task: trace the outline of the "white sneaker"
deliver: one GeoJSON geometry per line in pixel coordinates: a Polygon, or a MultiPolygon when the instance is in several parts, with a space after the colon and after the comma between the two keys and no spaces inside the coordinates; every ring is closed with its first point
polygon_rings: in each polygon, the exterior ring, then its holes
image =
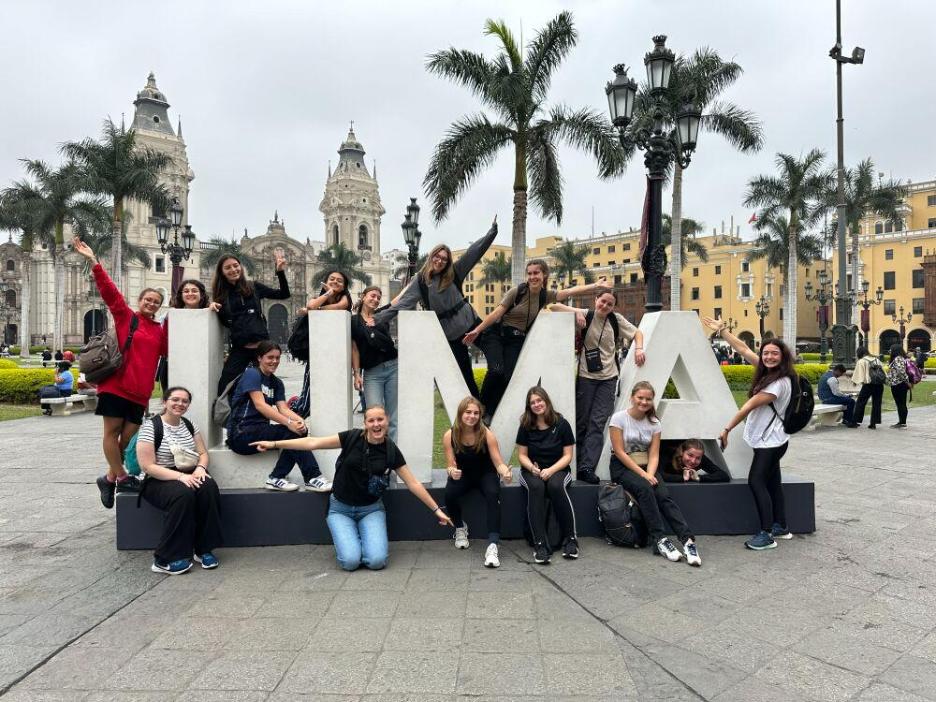
{"type": "Polygon", "coordinates": [[[321,493],[326,493],[332,491],[332,481],[328,480],[320,475],[305,482],[305,490],[321,493]]]}
{"type": "Polygon", "coordinates": [[[265,482],[265,488],[269,490],[287,492],[297,491],[300,487],[284,478],[268,478],[265,482]]]}
{"type": "Polygon", "coordinates": [[[678,562],[682,556],[673,543],[668,538],[664,537],[657,542],[656,548],[658,553],[672,562],[678,562]]]}
{"type": "Polygon", "coordinates": [[[700,567],[702,563],[694,540],[690,539],[684,545],[684,549],[683,549],[687,562],[691,566],[700,567]]]}
{"type": "Polygon", "coordinates": [[[463,526],[455,528],[454,540],[455,538],[455,547],[458,549],[468,549],[470,544],[468,538],[468,530],[467,526],[463,524],[463,526]]]}
{"type": "Polygon", "coordinates": [[[485,556],[484,566],[490,568],[498,568],[500,564],[499,560],[498,547],[497,543],[490,543],[486,549],[485,556]]]}

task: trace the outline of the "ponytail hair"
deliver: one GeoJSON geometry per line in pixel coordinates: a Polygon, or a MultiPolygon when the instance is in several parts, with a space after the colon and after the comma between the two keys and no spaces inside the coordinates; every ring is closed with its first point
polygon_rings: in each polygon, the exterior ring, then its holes
{"type": "Polygon", "coordinates": [[[351,311],[355,314],[360,314],[363,306],[363,300],[366,295],[370,292],[375,290],[382,293],[380,286],[374,285],[367,286],[359,295],[357,302],[356,301],[351,311]]]}

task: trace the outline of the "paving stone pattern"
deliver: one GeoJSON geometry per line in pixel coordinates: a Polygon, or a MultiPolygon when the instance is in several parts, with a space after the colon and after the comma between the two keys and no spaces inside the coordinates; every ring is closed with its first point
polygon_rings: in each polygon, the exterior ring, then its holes
{"type": "Polygon", "coordinates": [[[393,543],[388,570],[347,574],[336,568],[331,547],[305,546],[220,550],[221,568],[172,578],[149,572],[150,553],[115,551],[113,513],[101,508],[93,481],[101,469],[98,419],[86,414],[0,423],[0,695],[5,701],[277,700],[667,700],[869,702],[936,700],[936,553],[931,546],[936,527],[935,408],[912,409],[909,430],[879,430],[833,428],[796,436],[783,466],[817,482],[817,531],[760,554],[744,550],[738,537],[703,537],[701,570],[584,539],[580,560],[533,567],[528,548],[521,542],[503,543],[499,571],[482,568],[483,542],[475,540],[467,552],[455,552],[451,542],[393,543]]]}

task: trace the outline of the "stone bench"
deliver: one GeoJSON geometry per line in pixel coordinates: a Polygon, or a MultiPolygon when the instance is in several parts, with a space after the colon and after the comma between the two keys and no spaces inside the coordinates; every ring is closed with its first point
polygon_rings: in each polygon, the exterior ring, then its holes
{"type": "MultiPolygon", "coordinates": [[[[326,522],[328,496],[311,492],[279,493],[253,487],[249,489],[222,488],[221,513],[227,547],[299,544],[331,544],[326,522]]],[[[746,480],[734,479],[727,483],[668,483],[671,493],[696,535],[749,535],[759,528],[756,508],[746,480]]],[[[439,540],[452,538],[452,529],[438,526],[434,516],[400,483],[394,485],[384,494],[390,540],[439,540]]],[[[137,509],[137,494],[119,493],[116,500],[117,549],[153,549],[161,532],[163,514],[144,501],[137,509]]],[[[785,474],[783,481],[790,530],[797,533],[815,532],[815,483],[785,474]]],[[[576,482],[569,488],[579,536],[603,537],[603,531],[597,516],[597,487],[576,482]]],[[[526,491],[519,485],[515,482],[502,488],[502,538],[522,539],[526,510],[526,491]]],[[[472,539],[486,538],[483,501],[479,493],[473,492],[462,504],[472,539]]],[[[433,483],[428,488],[439,504],[444,504],[445,473],[434,470],[433,483]]]]}
{"type": "Polygon", "coordinates": [[[815,404],[813,412],[813,418],[816,419],[819,426],[836,426],[842,418],[843,412],[843,406],[834,404],[815,404]]]}
{"type": "Polygon", "coordinates": [[[73,394],[67,397],[53,398],[45,398],[41,400],[41,404],[50,406],[51,412],[51,416],[68,416],[72,413],[86,411],[95,411],[97,404],[97,399],[96,394],[73,394]]]}

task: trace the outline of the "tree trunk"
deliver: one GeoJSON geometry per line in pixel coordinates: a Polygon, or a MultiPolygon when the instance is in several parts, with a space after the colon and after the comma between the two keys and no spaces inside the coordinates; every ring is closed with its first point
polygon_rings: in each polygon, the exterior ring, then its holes
{"type": "Polygon", "coordinates": [[[515,170],[512,230],[512,283],[515,287],[525,280],[526,258],[526,227],[528,194],[527,189],[526,153],[525,144],[520,136],[515,148],[515,170]]]}
{"type": "Polygon", "coordinates": [[[25,255],[22,263],[21,304],[20,343],[20,356],[24,359],[28,357],[31,343],[29,322],[31,289],[30,288],[31,258],[31,251],[24,251],[25,255]]]}
{"type": "Polygon", "coordinates": [[[680,309],[681,290],[681,272],[683,265],[682,255],[681,226],[682,185],[683,171],[679,164],[675,162],[674,167],[672,186],[671,231],[670,275],[671,279],[671,293],[670,310],[676,311],[680,309]]]}
{"type": "Polygon", "coordinates": [[[114,283],[118,290],[123,291],[122,268],[122,230],[121,221],[115,216],[112,226],[111,265],[110,275],[114,283]]]}
{"type": "Polygon", "coordinates": [[[797,315],[797,286],[798,282],[797,255],[797,233],[798,223],[795,214],[791,212],[788,240],[787,282],[786,295],[786,304],[783,329],[784,329],[784,340],[790,348],[795,357],[796,351],[797,315]]]}

